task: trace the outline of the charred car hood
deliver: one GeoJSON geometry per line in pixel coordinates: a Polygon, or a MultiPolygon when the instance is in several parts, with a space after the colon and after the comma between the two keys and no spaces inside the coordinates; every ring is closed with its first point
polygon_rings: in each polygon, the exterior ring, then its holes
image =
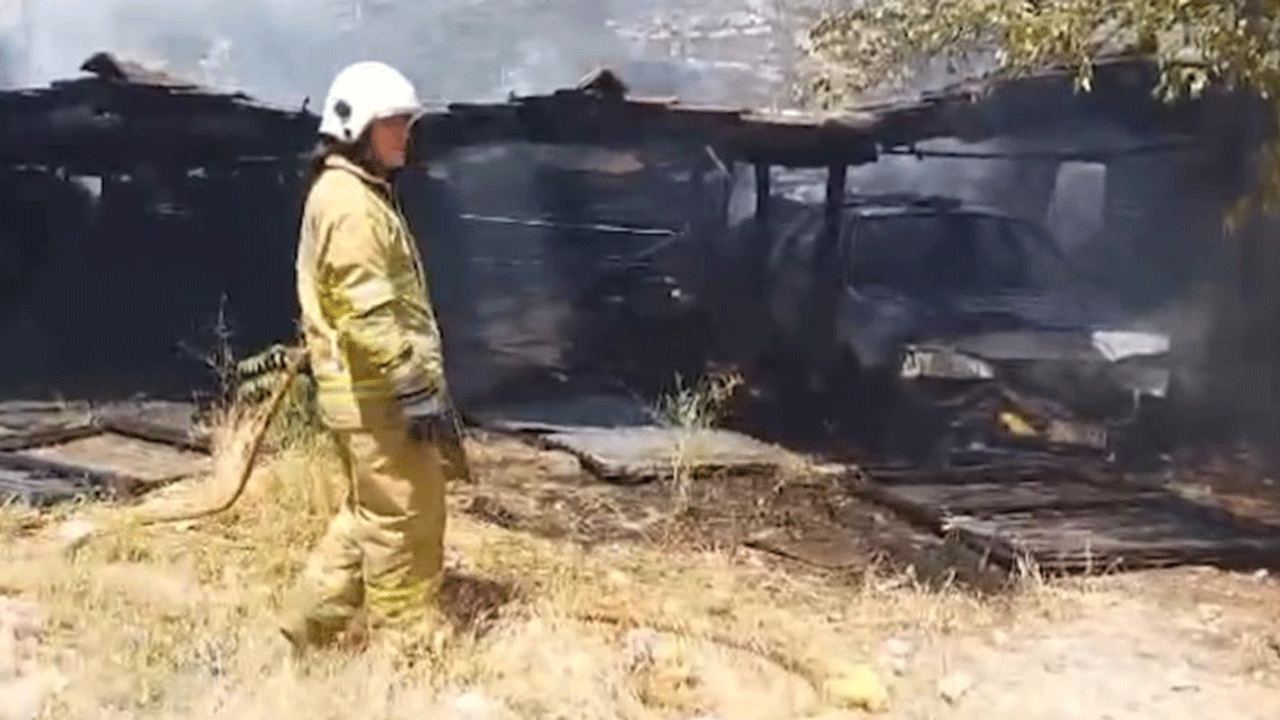
{"type": "Polygon", "coordinates": [[[861,302],[873,302],[866,308],[896,320],[901,340],[891,356],[902,379],[998,380],[1007,386],[1045,397],[1057,397],[1089,415],[1103,415],[1125,406],[1135,395],[1162,397],[1167,393],[1171,373],[1165,363],[1170,344],[1167,334],[1132,329],[1132,322],[1120,308],[1095,295],[1063,292],[1037,295],[1016,294],[958,299],[940,306],[897,297],[862,295],[861,302]]]}
{"type": "Polygon", "coordinates": [[[1120,306],[1095,293],[1073,290],[1039,293],[1010,293],[942,299],[919,298],[880,288],[871,288],[848,294],[843,335],[866,365],[883,366],[895,363],[906,345],[943,348],[994,363],[1029,361],[1113,364],[1136,358],[1163,356],[1170,348],[1167,334],[1134,329],[1132,318],[1120,306]]]}

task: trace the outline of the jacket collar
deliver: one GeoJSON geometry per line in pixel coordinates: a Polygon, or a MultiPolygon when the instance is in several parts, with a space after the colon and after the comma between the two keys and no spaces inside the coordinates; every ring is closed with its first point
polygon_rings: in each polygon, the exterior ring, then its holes
{"type": "Polygon", "coordinates": [[[388,193],[392,191],[390,183],[385,179],[375,175],[351,160],[338,154],[331,154],[326,157],[325,167],[342,170],[350,173],[378,189],[388,193]]]}

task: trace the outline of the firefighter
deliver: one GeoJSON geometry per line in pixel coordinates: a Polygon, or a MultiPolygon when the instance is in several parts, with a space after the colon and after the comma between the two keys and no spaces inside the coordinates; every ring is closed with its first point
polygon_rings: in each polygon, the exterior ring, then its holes
{"type": "Polygon", "coordinates": [[[392,192],[391,175],[404,164],[409,131],[420,105],[412,83],[394,68],[378,62],[360,62],[343,69],[332,81],[321,115],[319,146],[312,161],[296,263],[302,329],[315,382],[318,414],[335,437],[345,474],[346,496],[287,599],[280,629],[298,652],[333,640],[364,607],[374,625],[401,624],[435,616],[434,599],[441,580],[447,475],[467,472],[444,376],[442,345],[420,253],[392,192]]]}

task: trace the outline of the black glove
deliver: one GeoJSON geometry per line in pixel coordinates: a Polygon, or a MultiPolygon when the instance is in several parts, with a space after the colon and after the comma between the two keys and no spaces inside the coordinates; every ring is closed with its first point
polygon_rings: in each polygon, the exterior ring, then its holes
{"type": "Polygon", "coordinates": [[[441,399],[439,395],[432,395],[401,405],[407,418],[409,434],[415,441],[439,443],[445,442],[452,433],[452,419],[447,405],[441,399]]]}
{"type": "Polygon", "coordinates": [[[437,395],[420,401],[403,405],[407,419],[410,437],[416,442],[429,442],[440,452],[448,479],[469,483],[473,481],[469,463],[467,458],[459,425],[450,404],[440,401],[437,395]]]}

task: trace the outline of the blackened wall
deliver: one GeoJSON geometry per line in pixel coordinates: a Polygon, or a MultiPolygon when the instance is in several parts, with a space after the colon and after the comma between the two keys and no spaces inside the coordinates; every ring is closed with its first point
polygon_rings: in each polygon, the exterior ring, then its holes
{"type": "Polygon", "coordinates": [[[260,168],[190,177],[138,173],[131,177],[94,179],[87,189],[59,183],[71,198],[31,199],[23,211],[60,220],[38,234],[45,243],[44,262],[35,265],[27,293],[11,300],[0,317],[0,346],[6,349],[0,370],[0,392],[12,396],[62,394],[77,397],[120,397],[139,392],[183,396],[210,384],[215,376],[204,360],[217,354],[224,325],[233,349],[239,352],[288,338],[294,326],[293,260],[300,197],[296,173],[260,168]]]}

